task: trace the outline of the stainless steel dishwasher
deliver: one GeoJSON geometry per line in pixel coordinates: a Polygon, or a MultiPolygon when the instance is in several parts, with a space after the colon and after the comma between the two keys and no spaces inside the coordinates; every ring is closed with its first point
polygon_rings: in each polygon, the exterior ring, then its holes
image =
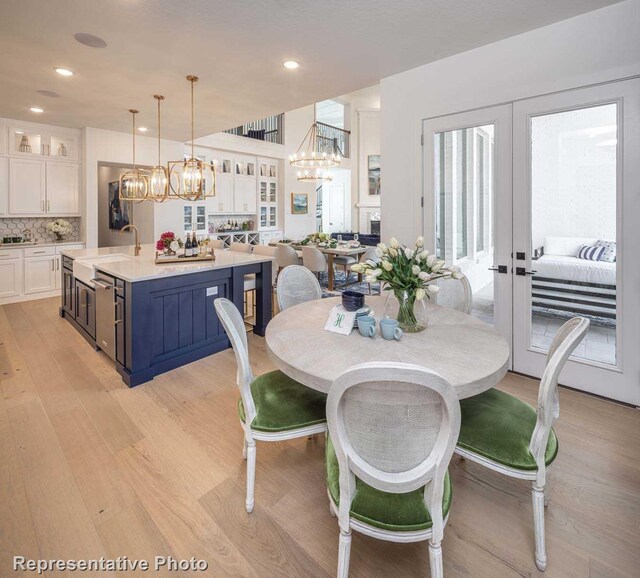
{"type": "Polygon", "coordinates": [[[96,345],[115,362],[115,290],[113,280],[98,277],[93,280],[96,292],[96,345]]]}

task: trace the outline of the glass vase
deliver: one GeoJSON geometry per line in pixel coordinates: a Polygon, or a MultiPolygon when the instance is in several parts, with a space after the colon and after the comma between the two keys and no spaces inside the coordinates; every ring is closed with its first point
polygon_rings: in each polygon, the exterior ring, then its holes
{"type": "Polygon", "coordinates": [[[391,290],[388,295],[385,304],[384,317],[397,320],[401,329],[405,332],[410,333],[415,333],[425,330],[428,324],[428,318],[425,300],[417,300],[415,291],[399,290],[391,290]]]}

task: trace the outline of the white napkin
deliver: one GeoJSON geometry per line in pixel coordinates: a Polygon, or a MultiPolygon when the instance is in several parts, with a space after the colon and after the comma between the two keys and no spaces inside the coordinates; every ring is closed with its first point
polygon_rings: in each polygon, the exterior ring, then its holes
{"type": "Polygon", "coordinates": [[[349,335],[353,329],[356,316],[356,312],[349,312],[341,308],[333,307],[330,313],[324,328],[325,330],[345,335],[349,335]]]}

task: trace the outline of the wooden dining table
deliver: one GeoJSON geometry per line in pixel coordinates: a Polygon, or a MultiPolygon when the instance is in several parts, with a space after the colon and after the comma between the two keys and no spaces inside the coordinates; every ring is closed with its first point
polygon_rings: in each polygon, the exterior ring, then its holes
{"type": "MultiPolygon", "coordinates": [[[[347,336],[324,330],[325,323],[332,308],[342,301],[337,297],[305,302],[280,312],[268,324],[265,336],[268,352],[277,368],[290,377],[311,388],[326,393],[339,375],[354,365],[376,361],[404,362],[418,365],[436,372],[454,386],[460,399],[479,394],[497,385],[507,373],[510,354],[508,343],[491,325],[456,310],[427,303],[428,327],[420,333],[406,333],[397,341],[384,340],[378,331],[374,338],[362,337],[356,328],[347,336]]],[[[374,311],[375,318],[379,321],[384,312],[385,296],[366,296],[366,302],[374,311]]]]}
{"type": "MultiPolygon", "coordinates": [[[[335,287],[334,264],[334,260],[335,256],[353,257],[358,260],[359,256],[367,251],[370,247],[365,246],[351,247],[347,245],[339,245],[335,248],[325,247],[318,245],[308,245],[318,249],[322,253],[326,255],[328,266],[328,276],[327,287],[328,291],[333,291],[335,287]]],[[[300,256],[303,245],[297,243],[290,243],[290,247],[294,248],[300,256]]],[[[273,242],[269,245],[276,246],[282,242],[280,242],[273,242]]]]}

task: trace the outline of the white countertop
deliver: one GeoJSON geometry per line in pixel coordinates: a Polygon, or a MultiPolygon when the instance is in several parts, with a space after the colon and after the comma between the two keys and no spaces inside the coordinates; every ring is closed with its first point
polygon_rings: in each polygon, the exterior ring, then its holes
{"type": "Polygon", "coordinates": [[[17,249],[24,248],[60,246],[61,247],[72,245],[84,245],[84,241],[63,241],[59,242],[35,242],[13,243],[0,243],[0,249],[4,250],[7,249],[17,249]]]}
{"type": "Polygon", "coordinates": [[[176,263],[155,264],[155,249],[153,244],[143,245],[139,256],[134,256],[134,246],[95,248],[62,251],[62,254],[76,260],[87,260],[96,259],[94,265],[95,269],[126,281],[133,282],[157,279],[194,273],[215,269],[221,269],[275,260],[268,256],[249,254],[226,250],[215,250],[216,261],[200,261],[175,264],[176,263]],[[106,261],[102,264],[97,258],[110,256],[123,255],[127,257],[120,261],[106,261]]]}

